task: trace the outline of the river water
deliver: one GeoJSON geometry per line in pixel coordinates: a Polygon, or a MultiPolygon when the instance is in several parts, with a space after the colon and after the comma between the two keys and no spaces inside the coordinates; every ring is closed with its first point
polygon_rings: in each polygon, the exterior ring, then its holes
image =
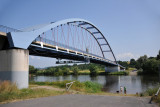
{"type": "Polygon", "coordinates": [[[30,77],[30,81],[38,81],[40,82],[51,81],[49,82],[54,81],[73,80],[77,80],[81,82],[87,81],[91,81],[101,83],[99,84],[103,85],[103,90],[107,92],[111,92],[115,93],[119,90],[120,86],[125,86],[127,90],[127,93],[131,94],[135,94],[137,92],[139,93],[144,91],[149,88],[152,88],[158,85],[159,83],[159,77],[157,76],[110,76],[112,75],[106,76],[102,76],[92,77],[89,75],[81,75],[77,76],[70,75],[66,76],[34,76],[30,77]]]}

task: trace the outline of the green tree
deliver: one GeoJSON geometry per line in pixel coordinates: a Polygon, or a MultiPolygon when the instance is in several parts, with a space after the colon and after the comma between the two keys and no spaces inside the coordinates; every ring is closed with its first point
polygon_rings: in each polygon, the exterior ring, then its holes
{"type": "Polygon", "coordinates": [[[68,75],[70,70],[70,69],[65,67],[62,72],[63,72],[63,75],[68,75]]]}
{"type": "Polygon", "coordinates": [[[61,70],[58,66],[55,70],[54,75],[56,76],[63,75],[62,68],[61,70]]]}
{"type": "MultiPolygon", "coordinates": [[[[142,57],[138,58],[137,63],[139,64],[136,64],[140,67],[139,68],[143,68],[142,67],[146,62],[148,59],[147,55],[143,55],[145,56],[140,56],[142,57]]],[[[137,69],[138,69],[138,68],[137,68],[137,69]]]]}
{"type": "Polygon", "coordinates": [[[130,62],[129,66],[131,67],[135,67],[136,63],[135,59],[131,59],[130,62]]]}
{"type": "Polygon", "coordinates": [[[143,65],[142,67],[144,75],[145,74],[158,74],[158,70],[160,63],[160,61],[159,61],[155,59],[148,59],[143,65]]]}
{"type": "Polygon", "coordinates": [[[31,74],[35,74],[37,70],[38,71],[39,70],[33,67],[35,66],[29,65],[29,71],[31,74]]]}
{"type": "Polygon", "coordinates": [[[160,60],[160,49],[159,52],[157,56],[157,60],[160,60]]]}
{"type": "Polygon", "coordinates": [[[94,76],[98,75],[98,67],[93,65],[91,65],[89,69],[90,71],[90,75],[94,76]]]}
{"type": "Polygon", "coordinates": [[[73,75],[78,75],[79,70],[77,66],[73,67],[73,75]]]}

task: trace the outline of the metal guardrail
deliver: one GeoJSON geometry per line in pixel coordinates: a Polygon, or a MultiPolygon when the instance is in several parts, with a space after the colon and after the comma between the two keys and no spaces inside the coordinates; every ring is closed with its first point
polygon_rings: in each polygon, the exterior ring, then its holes
{"type": "Polygon", "coordinates": [[[160,86],[156,94],[154,95],[157,96],[158,96],[160,90],[160,86]]]}
{"type": "Polygon", "coordinates": [[[149,102],[149,104],[151,104],[153,99],[158,97],[159,92],[160,90],[160,86],[159,88],[154,96],[152,96],[149,102]]]}
{"type": "Polygon", "coordinates": [[[68,83],[66,83],[66,91],[70,91],[69,90],[75,81],[68,83]]]}
{"type": "Polygon", "coordinates": [[[12,28],[2,25],[0,25],[0,32],[6,32],[4,33],[13,32],[22,32],[22,31],[12,28]]]}
{"type": "Polygon", "coordinates": [[[65,45],[66,44],[59,43],[51,40],[45,39],[47,38],[38,37],[35,39],[35,43],[37,41],[42,42],[55,46],[63,47],[64,48],[69,49],[80,52],[87,54],[89,54],[93,56],[107,60],[109,62],[110,62],[117,64],[115,62],[110,60],[97,55],[90,53],[88,53],[79,49],[65,45]]]}

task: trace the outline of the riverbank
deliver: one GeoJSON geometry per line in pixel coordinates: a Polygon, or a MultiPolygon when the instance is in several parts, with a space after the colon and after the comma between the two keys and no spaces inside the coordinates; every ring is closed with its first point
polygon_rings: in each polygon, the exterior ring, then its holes
{"type": "Polygon", "coordinates": [[[145,91],[146,92],[140,93],[141,98],[142,97],[147,97],[148,96],[152,97],[152,101],[153,101],[159,104],[160,107],[160,93],[157,93],[159,94],[155,96],[155,95],[160,87],[160,85],[158,85],[158,86],[154,88],[150,88],[145,91]]]}
{"type": "MultiPolygon", "coordinates": [[[[72,86],[70,90],[68,91],[65,90],[66,84],[67,83],[71,81],[66,81],[48,82],[30,82],[29,87],[30,88],[24,89],[17,89],[16,85],[14,84],[12,84],[7,81],[3,82],[1,82],[0,87],[0,103],[14,102],[17,101],[23,100],[36,98],[53,96],[71,94],[89,95],[97,95],[114,96],[131,96],[139,98],[142,97],[147,97],[151,96],[155,94],[157,90],[156,88],[147,90],[143,93],[133,94],[124,94],[113,92],[115,93],[108,92],[104,92],[102,91],[102,87],[100,84],[88,81],[84,82],[75,81],[72,86]]],[[[160,96],[158,96],[158,99],[154,100],[155,102],[160,103],[160,96]]]]}
{"type": "MultiPolygon", "coordinates": [[[[67,92],[66,93],[65,87],[66,83],[70,82],[70,81],[46,82],[31,82],[29,86],[29,88],[23,89],[18,89],[15,84],[11,84],[10,82],[6,81],[5,82],[1,82],[0,89],[0,103],[14,102],[17,101],[29,99],[43,97],[53,96],[69,94],[74,94],[91,95],[102,95],[119,96],[126,96],[122,94],[110,93],[108,93],[101,91],[102,87],[100,84],[92,82],[87,81],[82,83],[78,81],[74,82],[74,83],[71,88],[72,89],[67,92]]],[[[136,95],[130,94],[125,95],[128,96],[134,96],[136,95]]]]}
{"type": "MultiPolygon", "coordinates": [[[[131,71],[125,70],[127,71],[110,72],[100,71],[98,71],[96,75],[93,76],[100,75],[129,75],[131,71]]],[[[90,71],[88,70],[80,70],[82,71],[78,71],[78,73],[75,75],[74,72],[73,71],[69,71],[66,75],[73,75],[77,76],[80,75],[91,75],[90,71]]],[[[62,74],[57,75],[42,73],[43,72],[39,73],[29,74],[32,76],[36,75],[37,76],[44,76],[42,75],[51,76],[65,76],[62,74]]]]}

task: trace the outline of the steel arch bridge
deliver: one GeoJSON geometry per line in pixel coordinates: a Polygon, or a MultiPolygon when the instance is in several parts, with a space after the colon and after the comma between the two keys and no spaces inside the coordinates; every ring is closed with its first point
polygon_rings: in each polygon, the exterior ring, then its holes
{"type": "Polygon", "coordinates": [[[120,66],[117,62],[114,54],[107,40],[100,30],[92,23],[88,21],[83,19],[74,18],[72,19],[68,19],[49,23],[32,27],[30,28],[19,30],[15,30],[17,31],[7,33],[7,37],[9,42],[9,48],[17,48],[28,49],[31,56],[32,55],[50,57],[65,59],[76,60],[81,61],[88,60],[93,63],[104,64],[102,65],[111,66],[115,66],[119,65],[120,66]]]}

